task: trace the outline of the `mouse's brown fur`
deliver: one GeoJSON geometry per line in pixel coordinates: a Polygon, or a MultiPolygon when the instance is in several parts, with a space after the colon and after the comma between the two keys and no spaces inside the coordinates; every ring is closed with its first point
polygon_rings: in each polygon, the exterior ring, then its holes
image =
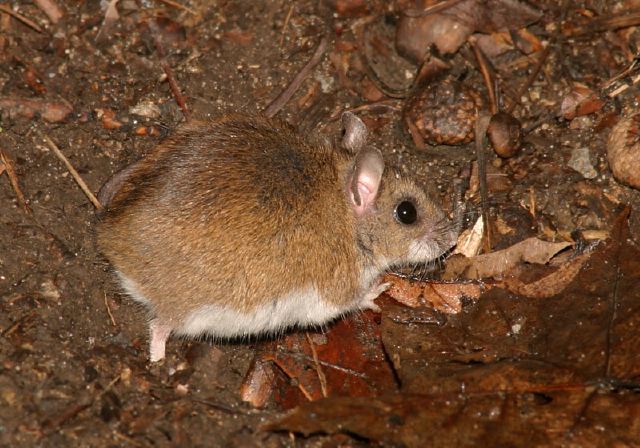
{"type": "Polygon", "coordinates": [[[108,202],[97,231],[98,245],[120,274],[124,286],[133,297],[148,304],[156,318],[152,322],[152,360],[164,357],[164,341],[173,330],[187,334],[217,330],[229,334],[250,334],[297,323],[320,323],[345,312],[361,307],[374,307],[373,299],[385,286],[376,286],[376,278],[393,263],[426,262],[438,256],[454,243],[453,234],[446,227],[443,214],[413,183],[399,178],[385,167],[379,151],[362,148],[366,139],[366,126],[355,116],[347,115],[344,147],[357,154],[309,141],[281,121],[236,115],[209,122],[194,122],[181,127],[145,158],[128,167],[106,184],[101,194],[108,202]],[[410,225],[401,224],[396,215],[396,206],[408,200],[418,208],[418,219],[410,225]],[[232,325],[220,325],[219,317],[234,320],[232,325]]]}
{"type": "Polygon", "coordinates": [[[354,218],[347,204],[340,177],[344,177],[347,160],[344,154],[325,146],[312,147],[286,125],[257,118],[227,117],[218,121],[192,123],[182,128],[139,164],[112,199],[98,231],[98,243],[106,255],[121,272],[136,272],[135,279],[145,297],[166,297],[153,304],[157,315],[178,318],[206,303],[219,302],[245,312],[299,287],[300,278],[315,282],[320,290],[328,292],[326,299],[339,305],[354,298],[359,287],[355,275],[344,275],[364,263],[355,252],[354,218]]]}

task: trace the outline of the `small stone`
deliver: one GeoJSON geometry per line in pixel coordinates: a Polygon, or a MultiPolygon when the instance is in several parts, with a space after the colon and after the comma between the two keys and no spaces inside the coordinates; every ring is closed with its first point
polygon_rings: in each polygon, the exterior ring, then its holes
{"type": "Polygon", "coordinates": [[[589,179],[594,179],[598,174],[592,164],[590,160],[590,153],[588,148],[583,147],[573,149],[568,165],[570,167],[581,174],[584,178],[589,179]]]}

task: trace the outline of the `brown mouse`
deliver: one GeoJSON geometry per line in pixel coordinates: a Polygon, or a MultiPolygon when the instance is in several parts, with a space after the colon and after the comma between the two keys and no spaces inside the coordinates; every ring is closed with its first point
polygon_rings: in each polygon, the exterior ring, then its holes
{"type": "Polygon", "coordinates": [[[456,234],[442,212],[414,183],[385,168],[381,152],[366,145],[367,128],[362,121],[350,112],[343,116],[345,131],[341,149],[304,137],[281,121],[253,116],[233,115],[212,121],[187,123],[145,157],[114,176],[103,188],[99,196],[106,207],[97,228],[98,245],[114,267],[124,289],[134,299],[148,306],[150,313],[150,357],[153,362],[164,358],[166,341],[170,334],[193,337],[207,334],[222,338],[281,332],[290,327],[319,325],[357,309],[377,308],[373,300],[389,286],[380,282],[380,275],[395,265],[430,262],[454,245],[456,234]]]}

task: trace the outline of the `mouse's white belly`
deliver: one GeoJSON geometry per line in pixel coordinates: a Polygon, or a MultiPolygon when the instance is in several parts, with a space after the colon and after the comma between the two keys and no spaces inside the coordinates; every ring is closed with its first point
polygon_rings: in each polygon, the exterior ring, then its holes
{"type": "Polygon", "coordinates": [[[343,313],[344,309],[340,310],[335,306],[324,301],[319,293],[315,288],[310,287],[305,289],[293,292],[256,309],[249,313],[243,313],[233,309],[216,305],[205,305],[189,314],[182,326],[175,329],[177,334],[192,336],[204,334],[210,334],[214,336],[229,337],[276,332],[292,326],[305,326],[323,324],[343,313]]]}
{"type": "MultiPolygon", "coordinates": [[[[293,326],[309,326],[323,324],[350,310],[339,308],[325,301],[315,287],[308,287],[300,290],[295,291],[256,309],[249,313],[244,313],[234,309],[218,305],[205,305],[190,313],[182,323],[172,329],[175,333],[187,336],[196,336],[208,334],[218,337],[230,337],[250,335],[264,333],[277,332],[293,326]]],[[[152,307],[152,302],[143,295],[135,282],[120,272],[118,273],[123,287],[133,299],[152,307]]]]}

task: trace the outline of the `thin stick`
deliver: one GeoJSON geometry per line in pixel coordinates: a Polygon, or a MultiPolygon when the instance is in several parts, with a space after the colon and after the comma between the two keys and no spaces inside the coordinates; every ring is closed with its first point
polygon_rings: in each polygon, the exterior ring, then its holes
{"type": "Polygon", "coordinates": [[[107,312],[114,327],[117,326],[116,322],[109,306],[107,296],[105,291],[104,296],[104,302],[107,312]]]}
{"type": "Polygon", "coordinates": [[[328,396],[327,384],[326,377],[321,367],[315,345],[312,340],[310,335],[307,331],[305,334],[308,342],[311,349],[315,366],[316,371],[318,376],[321,388],[322,393],[325,398],[328,396]]]}
{"type": "Polygon", "coordinates": [[[182,94],[179,86],[176,81],[171,68],[166,59],[166,53],[162,44],[160,31],[154,19],[149,22],[149,27],[153,35],[155,46],[160,60],[159,61],[162,68],[166,76],[173,96],[176,102],[182,111],[187,121],[191,118],[191,114],[186,104],[185,98],[182,94]]]}
{"type": "Polygon", "coordinates": [[[485,232],[485,252],[489,253],[492,245],[491,225],[489,221],[488,200],[488,192],[486,176],[486,166],[485,139],[486,133],[491,116],[484,112],[480,112],[476,118],[475,135],[476,156],[478,167],[478,174],[481,203],[481,214],[483,219],[485,232]]]}
{"type": "Polygon", "coordinates": [[[3,170],[0,170],[0,175],[5,169],[6,171],[19,203],[27,213],[30,213],[31,211],[26,200],[24,195],[19,185],[18,178],[14,168],[12,160],[8,158],[2,149],[0,149],[0,161],[2,161],[3,166],[3,170]]]}
{"type": "Polygon", "coordinates": [[[321,61],[328,45],[328,38],[325,34],[321,40],[312,57],[291,82],[285,90],[268,105],[264,112],[264,115],[270,118],[276,115],[291,98],[299,88],[303,81],[308,76],[315,66],[319,64],[321,61]]]}
{"type": "Polygon", "coordinates": [[[287,27],[291,18],[293,11],[294,7],[293,3],[290,7],[286,17],[281,31],[281,35],[279,43],[279,46],[282,47],[284,41],[285,33],[287,27]]]}
{"type": "Polygon", "coordinates": [[[473,50],[486,86],[490,104],[490,110],[492,115],[496,114],[499,110],[497,93],[495,87],[495,79],[492,68],[486,56],[478,46],[475,39],[470,39],[469,42],[473,50]]]}
{"type": "Polygon", "coordinates": [[[423,17],[440,12],[450,8],[464,0],[446,0],[441,2],[434,5],[428,7],[422,10],[414,9],[409,9],[403,12],[403,15],[414,18],[423,17]]]}
{"type": "Polygon", "coordinates": [[[197,11],[194,10],[177,2],[170,0],[155,0],[168,5],[178,9],[181,9],[193,15],[198,15],[197,11]]]}
{"type": "Polygon", "coordinates": [[[67,169],[81,189],[87,197],[98,210],[102,210],[102,206],[98,200],[89,188],[82,178],[69,161],[60,150],[56,145],[46,134],[43,138],[56,155],[65,165],[67,169]]]}
{"type": "Polygon", "coordinates": [[[577,26],[564,34],[569,37],[575,37],[623,28],[626,28],[640,24],[640,8],[634,8],[628,9],[626,8],[617,13],[605,16],[600,16],[593,19],[589,22],[581,26],[577,26]]]}
{"type": "Polygon", "coordinates": [[[12,9],[5,5],[0,4],[0,11],[1,11],[15,18],[36,31],[40,33],[44,33],[44,30],[38,25],[34,22],[22,15],[18,13],[13,11],[12,9]]]}

